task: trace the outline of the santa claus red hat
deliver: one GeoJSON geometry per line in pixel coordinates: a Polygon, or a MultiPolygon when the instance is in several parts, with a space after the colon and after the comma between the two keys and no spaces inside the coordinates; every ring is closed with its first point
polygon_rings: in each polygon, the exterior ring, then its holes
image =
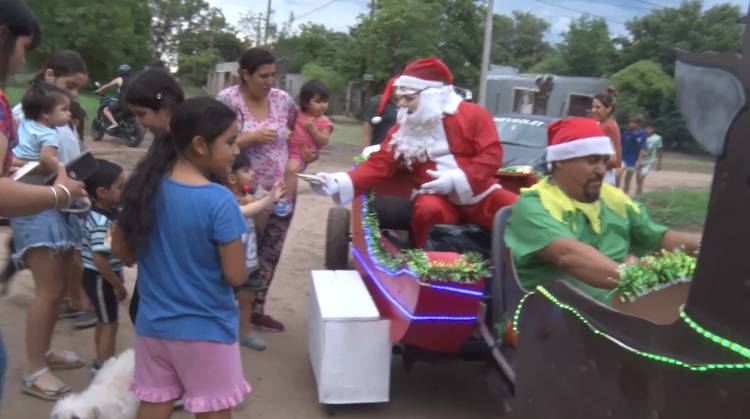
{"type": "Polygon", "coordinates": [[[421,90],[432,87],[441,87],[453,84],[453,77],[449,69],[440,59],[430,57],[417,60],[410,63],[405,67],[402,75],[398,77],[393,86],[416,90],[421,90]]]}
{"type": "Polygon", "coordinates": [[[548,137],[547,158],[548,162],[560,161],[593,155],[615,155],[611,140],[605,134],[597,121],[587,118],[565,118],[548,125],[548,137]]]}
{"type": "Polygon", "coordinates": [[[375,114],[370,121],[372,125],[376,125],[382,122],[382,115],[386,105],[391,100],[393,93],[394,84],[397,78],[398,77],[391,77],[388,81],[382,95],[379,105],[375,114]]]}

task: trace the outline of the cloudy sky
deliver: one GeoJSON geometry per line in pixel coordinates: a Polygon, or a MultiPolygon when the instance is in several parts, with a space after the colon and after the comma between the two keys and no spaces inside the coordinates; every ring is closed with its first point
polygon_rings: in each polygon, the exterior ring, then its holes
{"type": "MultiPolygon", "coordinates": [[[[630,18],[645,14],[655,8],[679,5],[680,0],[495,0],[495,14],[509,14],[515,10],[528,11],[549,21],[552,27],[548,36],[550,40],[558,40],[558,35],[566,29],[571,19],[579,16],[586,12],[592,15],[606,18],[613,34],[622,34],[625,30],[623,23],[630,18]]],[[[297,18],[295,24],[310,22],[319,23],[335,30],[344,31],[356,22],[358,15],[368,11],[369,0],[272,0],[273,19],[280,24],[288,19],[291,11],[297,18]]],[[[268,0],[208,0],[211,5],[221,8],[230,22],[236,23],[240,16],[248,11],[265,12],[268,0]]],[[[706,7],[727,2],[739,5],[743,11],[747,10],[749,0],[703,0],[706,7]]]]}

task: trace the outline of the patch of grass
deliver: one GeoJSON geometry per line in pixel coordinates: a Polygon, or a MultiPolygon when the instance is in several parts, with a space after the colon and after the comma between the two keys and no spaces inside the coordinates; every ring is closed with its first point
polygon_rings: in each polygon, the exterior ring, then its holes
{"type": "Polygon", "coordinates": [[[331,138],[330,145],[336,147],[342,147],[362,149],[361,136],[361,124],[350,123],[346,122],[334,122],[334,130],[331,138]]]}
{"type": "Polygon", "coordinates": [[[679,189],[665,190],[641,194],[638,199],[645,205],[654,221],[668,226],[674,228],[680,228],[702,226],[706,218],[709,196],[709,189],[679,189]]]}
{"type": "Polygon", "coordinates": [[[665,170],[682,172],[697,173],[714,174],[715,159],[710,156],[699,156],[673,152],[664,152],[663,169],[665,170]]]}

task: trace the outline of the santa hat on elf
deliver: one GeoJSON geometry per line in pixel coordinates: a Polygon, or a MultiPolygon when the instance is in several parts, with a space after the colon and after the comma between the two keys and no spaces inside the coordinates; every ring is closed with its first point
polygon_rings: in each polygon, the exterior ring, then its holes
{"type": "Polygon", "coordinates": [[[391,99],[393,94],[394,84],[398,76],[394,76],[389,79],[384,90],[378,107],[375,115],[371,118],[370,122],[373,126],[382,123],[382,115],[387,104],[391,99]]]}
{"type": "Polygon", "coordinates": [[[394,82],[395,87],[407,94],[423,90],[429,88],[436,88],[453,85],[453,77],[449,69],[440,59],[429,57],[410,62],[405,68],[403,72],[394,82]]]}
{"type": "Polygon", "coordinates": [[[548,125],[548,144],[546,155],[547,162],[560,161],[593,155],[615,155],[611,140],[606,135],[596,120],[587,118],[565,118],[548,125]]]}

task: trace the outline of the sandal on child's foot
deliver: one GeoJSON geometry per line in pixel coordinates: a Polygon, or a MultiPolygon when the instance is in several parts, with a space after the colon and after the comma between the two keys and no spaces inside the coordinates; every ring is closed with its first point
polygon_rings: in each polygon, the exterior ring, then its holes
{"type": "Polygon", "coordinates": [[[256,336],[251,334],[242,338],[240,341],[240,344],[245,347],[258,351],[262,351],[266,349],[266,342],[260,338],[256,336]]]}
{"type": "Polygon", "coordinates": [[[70,388],[64,384],[61,380],[50,373],[49,368],[45,367],[24,377],[22,381],[22,393],[47,401],[56,401],[62,398],[72,391],[70,388]],[[41,381],[47,382],[45,384],[39,382],[41,381]]]}
{"type": "Polygon", "coordinates": [[[84,367],[85,363],[81,360],[75,352],[67,351],[55,351],[51,349],[46,354],[47,365],[50,369],[54,370],[75,369],[84,367]]]}

